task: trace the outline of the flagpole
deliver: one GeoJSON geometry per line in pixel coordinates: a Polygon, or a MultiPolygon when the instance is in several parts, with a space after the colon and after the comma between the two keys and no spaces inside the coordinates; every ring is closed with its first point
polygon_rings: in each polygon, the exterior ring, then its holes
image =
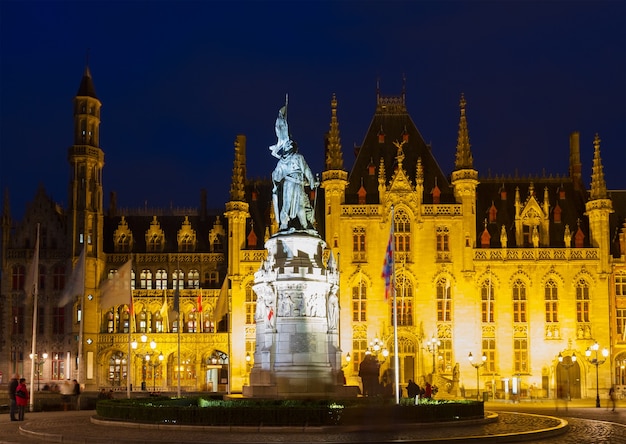
{"type": "Polygon", "coordinates": [[[181,375],[180,362],[181,336],[180,335],[181,330],[180,311],[180,276],[179,255],[177,255],[177,274],[176,285],[175,304],[177,320],[177,369],[178,367],[177,376],[177,397],[180,398],[181,396],[181,382],[180,373],[181,375]],[[178,300],[178,307],[176,305],[178,300]]]}
{"type": "Polygon", "coordinates": [[[393,328],[394,340],[394,349],[395,397],[396,405],[399,405],[400,390],[399,371],[398,329],[397,318],[397,298],[395,280],[395,243],[394,222],[394,208],[392,204],[391,209],[391,229],[394,237],[391,242],[392,256],[392,288],[393,292],[394,322],[393,328]]]}
{"type": "MultiPolygon", "coordinates": [[[[40,225],[41,224],[37,223],[36,239],[35,250],[32,265],[33,280],[34,284],[33,289],[29,288],[28,291],[34,290],[33,305],[33,321],[32,330],[31,353],[31,363],[30,386],[30,397],[29,401],[30,411],[34,411],[35,392],[34,387],[35,359],[39,360],[36,350],[37,344],[38,305],[38,291],[39,269],[39,247],[40,225]]],[[[39,362],[37,365],[39,371],[39,362]]]]}
{"type": "MultiPolygon", "coordinates": [[[[134,364],[132,356],[131,346],[131,342],[132,338],[131,336],[133,323],[131,317],[134,317],[133,300],[132,292],[132,288],[133,287],[129,286],[130,296],[129,318],[128,337],[127,344],[128,342],[128,361],[127,366],[128,370],[127,385],[127,399],[131,399],[131,389],[132,373],[132,369],[134,364]]],[[[131,261],[131,266],[130,275],[132,275],[132,263],[131,261]]],[[[129,259],[132,261],[132,257],[129,259]]]]}

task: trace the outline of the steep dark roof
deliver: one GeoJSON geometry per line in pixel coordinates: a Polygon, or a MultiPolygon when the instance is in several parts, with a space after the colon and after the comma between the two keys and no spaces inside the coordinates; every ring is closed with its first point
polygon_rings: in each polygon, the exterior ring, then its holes
{"type": "Polygon", "coordinates": [[[588,218],[584,215],[586,198],[583,192],[576,191],[573,182],[568,178],[559,179],[549,178],[499,178],[490,179],[480,178],[480,183],[477,189],[476,216],[477,226],[477,238],[479,240],[485,228],[485,219],[489,220],[489,212],[492,205],[497,209],[496,222],[487,223],[487,229],[491,236],[490,247],[501,247],[500,236],[501,227],[505,225],[507,233],[507,247],[517,247],[515,240],[515,193],[518,188],[522,206],[528,200],[531,183],[534,188],[535,199],[541,206],[544,201],[544,190],[547,186],[550,209],[550,247],[565,247],[564,237],[565,227],[568,224],[573,237],[578,229],[578,220],[585,237],[585,246],[589,241],[588,218]],[[561,211],[561,222],[555,222],[553,213],[558,204],[561,211]]]}
{"type": "Polygon", "coordinates": [[[76,96],[86,96],[98,99],[93,82],[90,71],[88,65],[85,70],[76,96]]]}
{"type": "Polygon", "coordinates": [[[453,191],[446,176],[442,171],[433,155],[430,146],[426,144],[420,133],[407,111],[404,101],[404,96],[396,97],[382,97],[378,96],[377,107],[363,142],[361,146],[357,148],[357,156],[349,177],[349,182],[346,192],[345,203],[350,204],[358,204],[358,192],[362,184],[366,192],[366,203],[378,204],[378,176],[381,157],[384,163],[387,185],[393,176],[396,165],[397,148],[393,143],[408,140],[403,148],[405,157],[403,163],[403,167],[410,181],[415,185],[417,159],[421,158],[424,174],[424,203],[432,203],[431,190],[437,185],[441,191],[440,203],[454,203],[453,191]],[[379,139],[380,133],[384,133],[384,142],[379,139]],[[370,166],[374,167],[373,175],[370,166]]]}
{"type": "Polygon", "coordinates": [[[625,229],[626,221],[626,190],[610,190],[608,193],[612,201],[614,213],[610,214],[609,218],[611,242],[611,252],[614,257],[618,257],[626,252],[620,251],[619,238],[619,234],[625,229]]]}
{"type": "MultiPolygon", "coordinates": [[[[139,253],[146,252],[146,243],[145,234],[149,229],[154,216],[148,213],[140,215],[126,215],[125,219],[133,236],[133,246],[132,253],[139,253]]],[[[185,219],[184,215],[166,215],[157,215],[157,219],[165,236],[165,242],[163,253],[178,253],[177,235],[182,226],[185,219]]],[[[197,245],[195,253],[210,253],[209,234],[214,225],[218,215],[211,215],[205,218],[195,215],[189,215],[188,218],[192,229],[196,231],[197,245]]],[[[109,253],[114,253],[114,234],[123,216],[105,216],[104,221],[104,252],[109,253]]],[[[220,219],[226,233],[228,232],[228,220],[221,214],[220,219]]],[[[222,245],[226,250],[227,239],[222,239],[222,245]]]]}

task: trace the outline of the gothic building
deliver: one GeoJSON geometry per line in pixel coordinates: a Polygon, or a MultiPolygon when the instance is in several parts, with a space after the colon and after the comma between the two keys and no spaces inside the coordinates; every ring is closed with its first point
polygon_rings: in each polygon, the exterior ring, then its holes
{"type": "MultiPolygon", "coordinates": [[[[465,97],[461,96],[457,147],[437,154],[424,140],[406,108],[404,89],[399,97],[377,95],[373,119],[350,170],[344,166],[336,98],[331,99],[329,127],[320,189],[310,191],[317,215],[317,228],[340,265],[340,344],[346,383],[360,386],[359,365],[367,354],[374,354],[381,364],[381,382],[391,383],[396,355],[401,386],[410,379],[437,383],[442,397],[476,394],[476,386],[495,397],[528,396],[533,389],[536,396],[592,397],[614,385],[626,391],[626,192],[606,190],[598,135],[581,145],[595,154],[589,190],[582,175],[580,134],[572,133],[569,139],[569,175],[533,177],[481,176],[474,167],[465,97]],[[381,272],[391,231],[395,258],[392,291],[387,293],[381,272]],[[454,172],[442,172],[435,156],[456,156],[454,172]]],[[[247,383],[256,346],[254,276],[265,258],[264,241],[278,230],[271,206],[271,182],[246,177],[246,137],[236,135],[230,197],[222,214],[208,212],[204,192],[196,209],[120,209],[113,194],[108,209],[103,204],[104,153],[99,144],[100,102],[87,67],[74,100],[74,138],[68,153],[69,170],[68,208],[61,208],[40,188],[21,221],[12,220],[6,192],[2,217],[2,274],[0,308],[0,371],[30,375],[32,338],[36,336],[36,370],[45,384],[76,377],[88,390],[133,386],[133,390],[239,392],[247,383]],[[130,264],[131,299],[110,305],[101,293],[101,282],[119,277],[125,264],[130,264]],[[37,321],[33,330],[34,300],[24,288],[38,236],[37,321]]]]}

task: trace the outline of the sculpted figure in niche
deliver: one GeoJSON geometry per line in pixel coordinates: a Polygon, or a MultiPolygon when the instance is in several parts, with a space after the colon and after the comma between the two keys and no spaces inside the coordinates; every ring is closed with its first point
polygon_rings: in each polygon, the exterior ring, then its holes
{"type": "Polygon", "coordinates": [[[318,184],[315,178],[303,156],[298,152],[296,143],[289,136],[287,117],[287,103],[280,109],[275,124],[275,130],[277,137],[277,144],[270,146],[271,154],[279,160],[272,174],[273,190],[273,205],[276,219],[279,223],[279,230],[283,231],[293,227],[304,230],[314,229],[314,211],[304,187],[316,188],[318,184]]]}
{"type": "Polygon", "coordinates": [[[337,292],[339,286],[333,285],[330,292],[328,299],[328,326],[330,331],[333,331],[337,329],[339,312],[337,292]]]}

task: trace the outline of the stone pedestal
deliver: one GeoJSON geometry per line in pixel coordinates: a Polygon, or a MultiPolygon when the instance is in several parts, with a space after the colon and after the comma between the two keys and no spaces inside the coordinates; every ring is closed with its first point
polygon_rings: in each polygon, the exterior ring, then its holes
{"type": "Polygon", "coordinates": [[[325,243],[318,235],[307,232],[293,232],[276,234],[265,243],[269,255],[255,276],[254,290],[257,296],[255,363],[250,375],[250,384],[242,389],[244,396],[266,398],[306,398],[344,396],[343,373],[341,369],[341,352],[339,348],[338,327],[339,311],[337,295],[339,278],[334,256],[330,257],[326,266],[323,262],[325,243]]]}

